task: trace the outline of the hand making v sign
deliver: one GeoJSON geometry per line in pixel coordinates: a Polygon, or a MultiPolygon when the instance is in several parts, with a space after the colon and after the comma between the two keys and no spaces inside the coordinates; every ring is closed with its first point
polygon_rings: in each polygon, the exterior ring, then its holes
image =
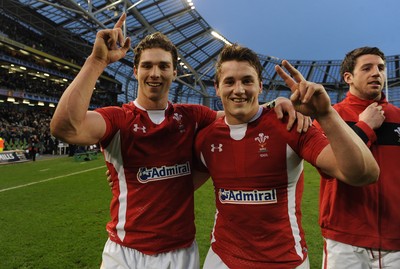
{"type": "Polygon", "coordinates": [[[331,104],[330,99],[326,91],[322,85],[307,81],[298,70],[291,65],[287,60],[283,60],[282,65],[289,73],[289,74],[284,71],[279,65],[275,66],[275,69],[280,77],[283,79],[286,84],[291,90],[292,94],[290,98],[294,105],[297,111],[305,115],[318,117],[328,113],[331,108],[331,104]]]}

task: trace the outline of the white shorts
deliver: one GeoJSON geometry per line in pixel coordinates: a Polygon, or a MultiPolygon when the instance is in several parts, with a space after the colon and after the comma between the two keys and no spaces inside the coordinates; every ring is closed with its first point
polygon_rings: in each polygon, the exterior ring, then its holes
{"type": "MultiPolygon", "coordinates": [[[[203,269],[228,269],[230,268],[226,265],[224,263],[217,254],[213,251],[211,247],[210,247],[203,266],[203,269]]],[[[308,256],[305,261],[299,266],[293,269],[310,269],[310,266],[308,256]]]]}
{"type": "Polygon", "coordinates": [[[342,243],[329,239],[324,239],[324,245],[322,265],[323,269],[377,269],[383,268],[388,269],[400,269],[400,251],[391,251],[379,250],[354,246],[342,243]]]}
{"type": "Polygon", "coordinates": [[[199,269],[200,267],[199,253],[196,241],[188,248],[171,251],[154,255],[147,255],[137,250],[120,245],[108,239],[105,245],[102,256],[102,264],[100,269],[168,269],[172,268],[177,269],[199,269]]]}

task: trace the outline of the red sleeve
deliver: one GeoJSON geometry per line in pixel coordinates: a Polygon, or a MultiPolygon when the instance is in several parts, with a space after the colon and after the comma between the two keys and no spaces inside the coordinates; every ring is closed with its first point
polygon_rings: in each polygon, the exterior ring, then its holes
{"type": "Polygon", "coordinates": [[[201,105],[193,105],[194,110],[196,115],[196,120],[198,124],[198,129],[202,129],[209,125],[216,120],[217,114],[217,112],[205,106],[201,105]]]}
{"type": "Polygon", "coordinates": [[[106,123],[106,131],[104,135],[100,140],[100,144],[104,147],[105,146],[109,143],[109,141],[119,129],[120,123],[119,125],[120,120],[118,119],[124,118],[120,116],[123,114],[123,110],[120,107],[114,106],[110,107],[108,107],[100,108],[96,109],[95,111],[102,115],[106,123]]]}
{"type": "Polygon", "coordinates": [[[368,126],[365,122],[361,121],[360,121],[353,125],[352,128],[356,133],[364,142],[369,148],[377,139],[377,137],[374,130],[368,126]]]}
{"type": "Polygon", "coordinates": [[[205,137],[204,134],[206,134],[208,129],[208,128],[207,128],[198,132],[195,139],[194,148],[193,152],[194,152],[193,164],[194,168],[195,169],[201,172],[209,172],[207,167],[202,158],[202,149],[205,137]]]}
{"type": "Polygon", "coordinates": [[[314,166],[316,166],[316,161],[318,157],[321,152],[329,143],[328,139],[327,138],[322,132],[322,131],[314,126],[311,126],[307,132],[300,135],[300,145],[301,155],[303,158],[314,166]]]}

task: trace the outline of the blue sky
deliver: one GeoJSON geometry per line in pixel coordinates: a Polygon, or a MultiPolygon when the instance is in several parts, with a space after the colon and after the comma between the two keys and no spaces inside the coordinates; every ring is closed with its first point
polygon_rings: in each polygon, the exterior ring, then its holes
{"type": "Polygon", "coordinates": [[[246,46],[261,54],[291,60],[295,59],[302,60],[341,60],[347,52],[357,47],[366,46],[378,46],[387,56],[400,54],[400,0],[193,0],[196,9],[209,24],[214,29],[230,41],[246,46]]]}

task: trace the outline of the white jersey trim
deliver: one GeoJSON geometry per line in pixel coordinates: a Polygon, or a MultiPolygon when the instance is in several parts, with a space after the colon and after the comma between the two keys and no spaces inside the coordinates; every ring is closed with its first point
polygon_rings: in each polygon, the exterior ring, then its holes
{"type": "MultiPolygon", "coordinates": [[[[244,138],[247,130],[247,127],[248,123],[236,124],[232,125],[227,123],[226,118],[225,116],[225,124],[229,127],[230,131],[230,134],[231,138],[238,141],[244,138]]],[[[260,106],[257,112],[249,122],[252,122],[256,120],[261,116],[263,110],[264,109],[260,106]]]]}
{"type": "Polygon", "coordinates": [[[301,239],[299,226],[298,225],[298,221],[296,215],[296,191],[297,183],[301,174],[303,170],[303,161],[288,144],[286,148],[287,163],[288,185],[287,189],[288,201],[288,210],[289,220],[291,225],[292,233],[295,243],[295,249],[297,254],[303,259],[304,259],[302,248],[300,243],[301,239]]]}
{"type": "Polygon", "coordinates": [[[216,241],[215,236],[215,228],[219,212],[218,209],[216,209],[214,218],[214,222],[211,234],[211,242],[210,242],[211,244],[216,241]]]}
{"type": "Polygon", "coordinates": [[[104,150],[105,160],[113,165],[118,175],[118,181],[120,192],[118,199],[119,200],[118,217],[118,222],[116,226],[118,238],[122,241],[124,240],[126,233],[124,229],[126,223],[127,201],[127,191],[128,193],[126,179],[124,171],[122,155],[121,154],[121,142],[120,131],[117,131],[110,143],[104,150]]]}
{"type": "Polygon", "coordinates": [[[144,108],[138,104],[137,100],[134,100],[133,102],[136,107],[148,113],[149,117],[154,124],[161,124],[165,119],[165,112],[168,107],[168,104],[165,109],[155,110],[148,110],[144,108]]]}

